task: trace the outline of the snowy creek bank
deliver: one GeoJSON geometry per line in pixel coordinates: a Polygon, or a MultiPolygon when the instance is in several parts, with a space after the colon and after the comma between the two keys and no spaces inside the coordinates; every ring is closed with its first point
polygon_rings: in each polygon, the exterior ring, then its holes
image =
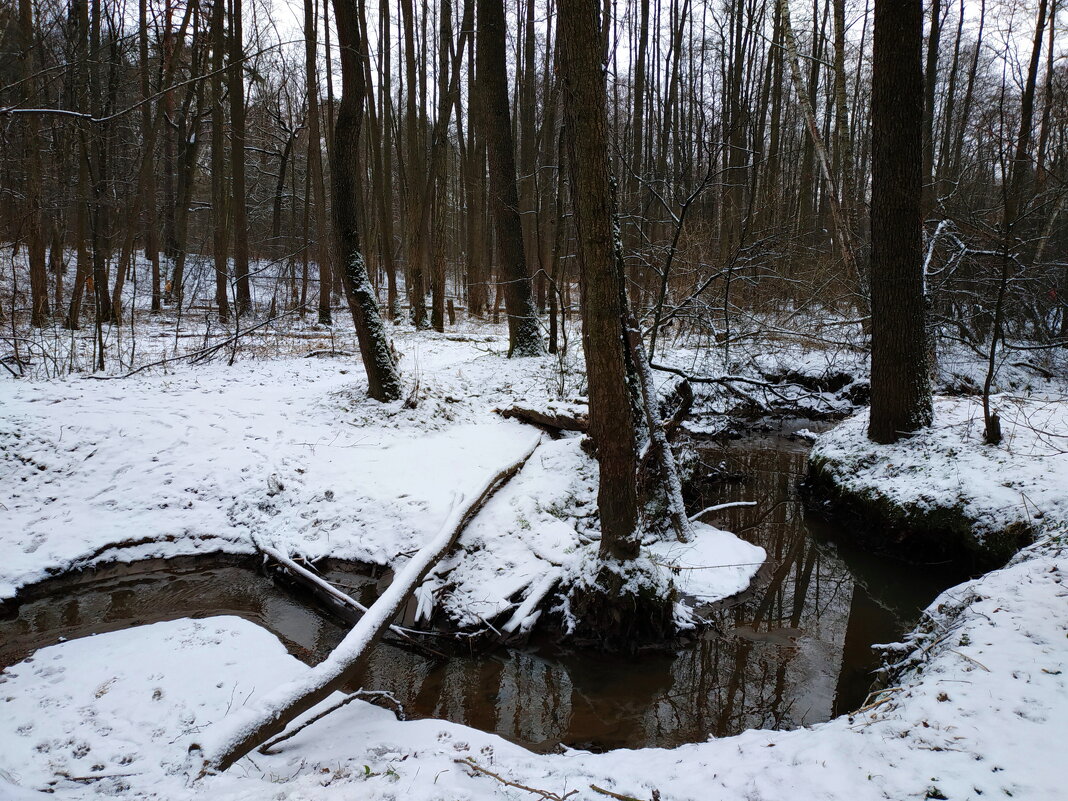
{"type": "Polygon", "coordinates": [[[1058,530],[1068,518],[1068,406],[1058,394],[1004,394],[994,396],[991,403],[1000,410],[1006,435],[1000,446],[984,444],[981,398],[972,396],[935,398],[933,424],[891,445],[875,444],[867,438],[868,411],[860,412],[820,437],[812,453],[804,489],[811,505],[870,549],[916,561],[950,561],[978,570],[1004,565],[1018,550],[1050,530],[1058,530]]]}
{"type": "MultiPolygon", "coordinates": [[[[274,755],[256,755],[228,772],[191,782],[177,741],[304,669],[279,637],[265,627],[232,615],[154,623],[54,644],[0,673],[0,798],[21,801],[45,797],[72,799],[115,797],[176,801],[277,798],[293,801],[340,801],[344,799],[512,799],[528,796],[502,783],[508,781],[585,801],[605,798],[592,785],[635,798],[659,797],[695,801],[826,799],[830,801],[1008,798],[1047,801],[1061,797],[1064,777],[1061,753],[1068,730],[1068,619],[1066,613],[1068,554],[1063,538],[1049,537],[1020,553],[1009,566],[947,590],[929,607],[920,625],[894,652],[894,684],[859,711],[790,732],[754,730],[677,747],[538,755],[491,734],[444,720],[398,721],[391,712],[357,701],[302,731],[274,755]]],[[[544,671],[540,682],[499,658],[495,669],[508,679],[502,690],[464,684],[458,671],[433,682],[444,688],[441,716],[482,692],[498,695],[494,716],[513,720],[528,712],[516,703],[525,682],[539,693],[559,674],[544,671]]],[[[29,618],[74,616],[72,599],[66,604],[47,603],[29,618]]],[[[668,696],[646,715],[646,732],[667,718],[668,696]]],[[[290,612],[296,631],[304,634],[310,621],[290,612]]],[[[572,679],[571,697],[582,703],[584,687],[572,679]]],[[[770,667],[753,642],[753,663],[770,667]]],[[[106,593],[96,610],[117,608],[106,593]]],[[[549,699],[530,695],[533,707],[543,707],[549,699]]],[[[750,514],[749,508],[734,508],[727,516],[750,514]]],[[[223,586],[216,576],[200,576],[213,586],[223,586]]],[[[746,485],[731,482],[736,500],[746,485]]],[[[905,573],[883,583],[909,580],[905,573]]]]}
{"type": "MultiPolygon", "coordinates": [[[[0,677],[0,798],[116,796],[181,799],[513,798],[524,794],[455,761],[469,758],[502,778],[582,799],[601,798],[591,783],[631,796],[685,799],[893,799],[1006,794],[1045,801],[1064,788],[1058,751],[1066,733],[1064,550],[1052,540],[1030,547],[1010,567],[946,592],[904,652],[894,652],[896,682],[863,713],[814,724],[863,702],[875,662],[869,644],[896,640],[941,585],[934,579],[909,600],[895,594],[920,576],[827,544],[798,502],[762,489],[758,475],[791,488],[804,468],[804,445],[768,446],[792,453],[789,469],[747,470],[729,450],[701,454],[710,480],[687,499],[692,511],[732,501],[756,502],[701,518],[756,543],[771,558],[751,590],[711,610],[709,630],[675,653],[640,654],[634,670],[612,658],[585,658],[538,638],[533,599],[581,549],[593,549],[593,480],[572,439],[554,440],[487,508],[428,597],[435,614],[460,627],[498,618],[534,633],[526,645],[464,660],[420,661],[387,645],[375,654],[386,666],[365,681],[368,690],[397,685],[412,722],[358,700],[302,731],[273,756],[255,755],[224,774],[191,782],[181,742],[283,682],[299,679],[337,636],[338,625],[240,564],[200,564],[185,577],[173,575],[174,557],[252,556],[252,531],[293,555],[388,565],[402,561],[435,531],[456,497],[529,441],[531,429],[492,414],[507,399],[543,400],[579,395],[578,384],[550,359],[508,361],[500,337],[456,342],[421,335],[397,337],[407,365],[422,374],[409,405],[371,406],[347,363],[333,359],[252,361],[136,376],[122,383],[76,379],[7,383],[0,408],[1,598],[26,598],[12,622],[28,640],[0,677]],[[76,584],[98,566],[150,558],[166,560],[162,576],[97,576],[135,584],[87,591],[93,600],[78,601],[76,584]],[[65,575],[63,593],[31,599],[33,589],[54,575],[65,575]],[[788,532],[799,519],[815,536],[798,543],[788,532]],[[537,756],[561,741],[584,749],[537,756]],[[141,596],[157,599],[150,611],[137,606],[141,596]]],[[[693,554],[664,553],[655,557],[699,595],[703,563],[693,554]]],[[[724,597],[748,574],[704,582],[712,596],[724,597]]]]}
{"type": "MultiPolygon", "coordinates": [[[[712,522],[739,532],[771,556],[753,588],[725,603],[696,605],[711,626],[668,651],[647,652],[628,659],[568,647],[537,631],[517,646],[480,651],[444,638],[426,641],[440,655],[392,644],[379,646],[349,692],[363,687],[391,693],[408,717],[444,719],[500,735],[535,751],[554,751],[560,744],[597,751],[615,748],[668,747],[736,734],[751,728],[788,729],[825,720],[863,704],[880,661],[870,645],[900,639],[915,622],[920,611],[946,583],[940,575],[901,575],[825,544],[825,532],[805,516],[795,489],[806,462],[807,441],[768,433],[721,445],[702,443],[687,496],[694,510],[726,503],[754,502],[707,514],[712,522]]],[[[327,614],[308,597],[274,585],[254,558],[218,555],[113,565],[36,584],[19,595],[25,600],[0,621],[0,665],[18,673],[18,663],[38,649],[60,642],[170,620],[235,615],[270,631],[298,659],[314,665],[327,656],[348,629],[345,622],[327,614]]],[[[328,580],[365,604],[371,604],[390,576],[381,569],[370,575],[368,566],[327,559],[319,565],[328,580]]],[[[657,557],[669,568],[678,561],[678,545],[659,548],[657,557]]],[[[702,571],[702,565],[679,566],[677,575],[702,571]]],[[[413,624],[413,607],[397,622],[413,624]]]]}

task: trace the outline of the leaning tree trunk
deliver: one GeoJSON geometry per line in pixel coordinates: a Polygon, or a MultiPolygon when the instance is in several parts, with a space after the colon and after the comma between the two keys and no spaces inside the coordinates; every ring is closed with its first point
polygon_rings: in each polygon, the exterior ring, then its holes
{"type": "Polygon", "coordinates": [[[922,174],[923,82],[921,70],[922,0],[875,0],[872,94],[871,306],[872,316],[870,439],[886,444],[931,423],[932,401],[928,375],[922,252],[922,174]]]}
{"type": "Polygon", "coordinates": [[[483,108],[477,118],[481,122],[488,148],[491,201],[497,228],[500,258],[500,285],[503,289],[509,329],[509,356],[535,356],[543,353],[532,289],[531,278],[527,270],[518,196],[507,81],[505,17],[502,0],[477,0],[477,89],[483,108]]]}
{"type": "Polygon", "coordinates": [[[333,205],[336,246],[346,296],[352,315],[368,380],[368,394],[374,399],[385,402],[398,399],[401,394],[401,384],[360,247],[356,195],[359,190],[360,131],[362,123],[365,86],[360,54],[364,45],[358,24],[357,0],[334,0],[341,65],[342,86],[341,99],[337,107],[333,140],[331,144],[331,168],[333,183],[333,205]]]}
{"type": "MultiPolygon", "coordinates": [[[[850,280],[858,297],[858,307],[862,307],[862,284],[856,257],[853,235],[841,203],[839,188],[831,167],[831,162],[819,128],[809,94],[805,91],[800,66],[800,59],[790,17],[789,0],[778,0],[787,59],[790,70],[790,76],[801,108],[809,138],[823,177],[839,250],[850,280]]],[[[810,187],[802,186],[801,193],[811,193],[810,187]]]]}

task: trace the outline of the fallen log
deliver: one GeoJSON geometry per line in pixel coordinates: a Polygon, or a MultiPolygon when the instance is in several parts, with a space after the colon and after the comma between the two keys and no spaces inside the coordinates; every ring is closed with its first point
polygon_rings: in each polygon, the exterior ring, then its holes
{"type": "MultiPolygon", "coordinates": [[[[253,541],[259,551],[265,556],[275,561],[284,571],[287,578],[310,593],[339,617],[353,625],[368,611],[368,607],[343,592],[315,573],[301,565],[284,553],[273,547],[262,543],[254,536],[253,541]]],[[[427,654],[440,657],[444,655],[417,642],[410,636],[414,634],[423,635],[434,633],[405,628],[397,625],[390,625],[388,630],[400,638],[405,645],[427,654]]]]}
{"type": "Polygon", "coordinates": [[[757,502],[753,501],[737,501],[717,504],[709,506],[690,516],[689,519],[691,523],[696,522],[706,514],[716,511],[732,508],[758,506],[757,502]]]}
{"type": "Polygon", "coordinates": [[[588,419],[587,412],[581,407],[573,405],[562,406],[551,403],[547,408],[538,409],[514,404],[506,408],[493,410],[506,419],[515,419],[557,432],[562,431],[569,431],[586,432],[588,428],[588,419]]]}
{"type": "Polygon", "coordinates": [[[438,533],[398,572],[390,585],[325,660],[298,678],[267,693],[259,701],[230,714],[198,736],[189,746],[189,752],[201,760],[201,775],[211,771],[222,771],[266,741],[284,731],[296,718],[328,697],[361,669],[369,652],[435,565],[453,548],[463,531],[493,494],[519,471],[540,443],[540,436],[524,452],[522,456],[496,472],[466,501],[459,499],[438,533]]]}

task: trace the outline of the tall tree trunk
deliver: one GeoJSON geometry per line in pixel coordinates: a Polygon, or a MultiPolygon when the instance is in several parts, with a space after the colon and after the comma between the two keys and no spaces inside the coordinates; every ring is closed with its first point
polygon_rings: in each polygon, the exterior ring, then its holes
{"type": "Polygon", "coordinates": [[[835,128],[835,146],[838,169],[835,174],[840,176],[840,200],[846,223],[850,231],[857,231],[856,195],[854,169],[854,158],[848,113],[846,86],[845,47],[845,0],[833,0],[834,8],[834,33],[835,41],[834,70],[835,128]]]}
{"type": "Polygon", "coordinates": [[[224,0],[212,0],[211,33],[212,62],[211,93],[211,172],[213,239],[213,254],[215,277],[215,298],[220,321],[226,323],[231,315],[228,294],[228,252],[229,238],[226,179],[225,130],[223,80],[222,72],[225,47],[224,20],[224,0]]]}
{"type": "Polygon", "coordinates": [[[545,312],[545,279],[539,268],[539,246],[537,234],[537,185],[536,158],[538,137],[536,107],[536,94],[537,77],[535,59],[535,0],[525,0],[525,18],[523,24],[523,66],[517,88],[519,98],[517,114],[519,158],[519,206],[527,273],[535,279],[536,303],[539,312],[545,312]]]}
{"type": "MultiPolygon", "coordinates": [[[[76,259],[76,271],[64,327],[70,330],[80,329],[81,306],[87,280],[91,271],[90,255],[86,247],[90,198],[86,122],[80,119],[75,126],[75,158],[77,165],[77,177],[75,201],[74,232],[76,259]]],[[[86,102],[88,82],[86,55],[88,48],[88,8],[86,0],[71,0],[70,15],[72,30],[71,35],[74,41],[73,56],[78,67],[72,82],[74,107],[78,111],[87,111],[86,102]]]]}
{"type": "Polygon", "coordinates": [[[939,53],[942,18],[942,7],[941,0],[931,0],[929,29],[924,77],[923,146],[923,161],[922,168],[923,190],[922,213],[926,216],[933,208],[935,202],[934,167],[934,142],[936,86],[937,82],[939,53]]]}
{"type": "MultiPolygon", "coordinates": [[[[372,164],[371,174],[374,212],[377,216],[376,230],[378,237],[379,263],[386,275],[387,287],[387,317],[395,321],[399,316],[399,306],[394,249],[392,186],[392,143],[390,106],[392,102],[389,63],[389,28],[388,5],[383,1],[380,6],[382,24],[379,29],[379,67],[378,80],[380,109],[376,109],[373,93],[370,87],[374,85],[369,49],[365,48],[362,59],[368,98],[367,108],[368,126],[366,133],[372,164]]],[[[364,40],[368,42],[365,10],[361,4],[360,26],[364,40]]]]}
{"type": "MultiPolygon", "coordinates": [[[[110,252],[109,231],[110,221],[108,197],[109,167],[107,141],[108,123],[94,123],[88,129],[92,202],[89,218],[91,245],[93,287],[96,306],[96,322],[99,340],[100,325],[112,321],[112,307],[109,292],[108,268],[110,252]]],[[[88,68],[89,80],[89,108],[93,117],[99,119],[105,116],[104,112],[105,106],[103,64],[99,56],[102,51],[102,10],[101,0],[92,0],[91,4],[89,52],[94,55],[88,68]]],[[[101,346],[98,350],[98,368],[102,369],[103,350],[101,346]]]]}
{"type": "Polygon", "coordinates": [[[1012,230],[1019,221],[1025,188],[1028,182],[1034,176],[1029,154],[1032,138],[1033,120],[1038,68],[1040,62],[1047,7],[1047,0],[1040,0],[1038,10],[1031,54],[1021,100],[1019,130],[1009,171],[1009,190],[1005,201],[1004,226],[1007,238],[1012,235],[1012,230]]]}
{"type": "MultiPolygon", "coordinates": [[[[26,181],[25,186],[26,223],[24,227],[29,265],[31,293],[31,327],[44,327],[48,322],[49,312],[47,271],[42,211],[42,174],[39,136],[40,131],[38,114],[26,114],[24,120],[26,181]]],[[[32,0],[19,0],[19,36],[20,40],[19,62],[24,91],[29,100],[35,99],[34,60],[35,41],[32,0]]]]}
{"type": "Polygon", "coordinates": [[[531,278],[527,270],[519,207],[508,95],[505,18],[502,0],[478,0],[477,57],[477,85],[482,111],[478,118],[482,123],[489,156],[490,191],[501,257],[500,274],[509,326],[509,356],[539,356],[543,351],[532,294],[531,278]]]}
{"type": "Polygon", "coordinates": [[[242,316],[251,310],[251,297],[249,267],[249,241],[245,163],[246,117],[244,93],[244,57],[242,11],[243,0],[230,0],[229,70],[228,75],[231,130],[230,153],[233,248],[234,272],[236,287],[236,314],[242,316]]]}
{"type": "Polygon", "coordinates": [[[346,296],[352,315],[368,380],[368,395],[385,403],[401,396],[401,384],[379,312],[376,297],[370,282],[360,247],[359,219],[355,193],[359,191],[358,176],[361,170],[359,141],[363,117],[365,94],[364,71],[359,58],[364,44],[359,23],[359,0],[334,0],[342,78],[341,100],[336,109],[331,162],[336,248],[346,296]]]}
{"type": "Polygon", "coordinates": [[[322,168],[320,115],[318,93],[317,46],[317,16],[314,12],[313,0],[304,0],[305,54],[305,75],[307,88],[308,162],[315,202],[316,242],[316,252],[319,275],[318,323],[325,325],[331,324],[331,308],[330,304],[332,281],[330,250],[330,233],[326,224],[327,202],[322,168]]]}
{"type": "Polygon", "coordinates": [[[923,81],[921,67],[922,35],[922,0],[876,0],[873,45],[872,102],[872,194],[871,213],[872,247],[871,289],[872,305],[871,392],[869,438],[887,444],[932,422],[932,402],[928,376],[922,248],[922,206],[923,81]]]}
{"type": "Polygon", "coordinates": [[[423,164],[425,160],[425,150],[422,145],[421,116],[418,111],[417,99],[426,95],[418,95],[418,73],[415,54],[415,26],[413,0],[400,0],[405,56],[405,137],[406,151],[404,164],[407,220],[408,224],[405,238],[407,291],[411,308],[411,319],[416,328],[426,328],[429,324],[425,302],[426,290],[426,244],[422,224],[422,205],[427,199],[421,195],[424,182],[417,178],[423,175],[423,164]]]}
{"type": "Polygon", "coordinates": [[[638,556],[635,422],[627,376],[624,333],[623,280],[617,260],[607,152],[608,141],[605,83],[599,60],[601,45],[596,0],[561,0],[559,14],[559,37],[573,209],[583,292],[582,303],[590,418],[589,430],[595,446],[599,468],[598,508],[601,524],[600,554],[604,559],[631,560],[638,556]]]}
{"type": "Polygon", "coordinates": [[[140,30],[139,43],[139,52],[141,63],[142,130],[145,166],[142,170],[140,190],[142,197],[144,244],[145,254],[151,265],[151,311],[157,313],[161,311],[162,303],[160,265],[160,252],[157,225],[156,183],[155,168],[156,126],[153,116],[153,106],[150,99],[152,95],[148,67],[148,29],[147,0],[139,0],[138,9],[140,30]]]}

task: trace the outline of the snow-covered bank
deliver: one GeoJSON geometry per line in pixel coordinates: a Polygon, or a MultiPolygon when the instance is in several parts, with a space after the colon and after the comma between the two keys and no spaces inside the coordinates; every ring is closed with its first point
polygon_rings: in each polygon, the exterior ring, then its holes
{"type": "Polygon", "coordinates": [[[1064,794],[1063,743],[1068,734],[1068,545],[1051,537],[1021,553],[1010,566],[945,592],[930,608],[927,621],[901,656],[909,666],[868,711],[792,732],[751,731],[739,736],[676,748],[537,756],[493,735],[438,720],[397,722],[391,712],[357,701],[301,731],[271,756],[257,754],[223,774],[192,781],[186,770],[182,739],[305,669],[265,630],[233,617],[175,621],[64,643],[44,650],[0,676],[0,743],[0,798],[44,798],[31,790],[48,790],[57,798],[246,799],[460,799],[533,797],[464,765],[465,758],[509,781],[578,799],[604,798],[591,785],[643,799],[658,790],[662,798],[708,801],[822,799],[975,799],[992,797],[1050,801],[1064,794]]]}
{"type": "Polygon", "coordinates": [[[962,548],[976,552],[979,561],[1006,560],[1025,542],[1068,519],[1068,405],[1062,395],[1041,394],[1022,396],[1003,394],[991,398],[1003,420],[1004,440],[998,447],[984,444],[981,398],[973,397],[936,397],[933,425],[891,445],[880,445],[867,439],[868,412],[859,413],[820,438],[809,459],[817,494],[836,511],[859,517],[862,526],[878,529],[880,538],[915,549],[952,554],[962,548]]]}
{"type": "MultiPolygon", "coordinates": [[[[190,781],[183,745],[189,735],[306,671],[267,630],[227,617],[157,624],[53,646],[0,675],[0,800],[48,788],[61,798],[122,797],[181,801],[189,799],[507,798],[536,797],[455,761],[468,757],[500,778],[578,799],[604,798],[590,784],[645,800],[657,788],[664,799],[873,799],[1014,797],[1046,801],[1062,792],[1059,751],[1068,721],[1065,573],[1068,563],[1063,540],[1050,539],[1025,551],[1011,567],[950,591],[932,607],[931,621],[910,645],[910,665],[876,707],[863,714],[791,732],[762,731],[671,749],[536,756],[496,736],[435,719],[401,723],[381,709],[356,702],[302,731],[272,756],[256,755],[221,775],[190,781]]],[[[455,491],[468,491],[529,438],[531,429],[491,413],[504,399],[554,399],[565,376],[552,358],[507,361],[501,338],[481,334],[463,341],[421,333],[397,337],[407,375],[419,377],[410,402],[381,407],[364,401],[359,371],[346,359],[282,359],[170,368],[119,382],[72,378],[36,383],[8,381],[0,389],[0,489],[6,517],[0,531],[2,595],[48,574],[105,561],[218,550],[250,552],[252,531],[293,552],[389,562],[423,544],[447,514],[455,491]]],[[[575,438],[548,442],[467,531],[464,545],[423,595],[466,626],[490,617],[520,630],[536,621],[531,600],[591,548],[595,477],[575,438]]],[[[673,543],[653,558],[670,569],[705,563],[703,535],[689,554],[673,543]]],[[[1046,524],[1066,519],[1052,473],[1046,524]]]]}
{"type": "MultiPolygon", "coordinates": [[[[538,403],[557,396],[561,365],[553,358],[508,360],[505,340],[493,335],[458,337],[408,333],[396,336],[411,385],[408,399],[385,405],[366,400],[362,371],[345,358],[245,360],[233,365],[176,366],[113,382],[74,377],[33,382],[8,380],[0,383],[0,497],[7,519],[0,531],[0,602],[43,577],[107,562],[214,552],[252,553],[252,535],[287,552],[399,566],[434,534],[449,513],[455,494],[469,492],[529,442],[533,428],[501,417],[492,410],[518,398],[538,403]]],[[[466,533],[462,549],[438,571],[449,579],[424,585],[423,607],[441,607],[458,626],[475,627],[490,619],[511,629],[527,629],[538,619],[537,605],[557,583],[575,573],[596,550],[596,466],[574,437],[546,442],[504,492],[492,500],[466,533]]],[[[688,595],[720,598],[744,589],[764,558],[763,550],[709,527],[710,537],[728,545],[724,561],[744,567],[705,572],[709,580],[688,595]]],[[[708,559],[707,547],[692,558],[708,559]]]]}

